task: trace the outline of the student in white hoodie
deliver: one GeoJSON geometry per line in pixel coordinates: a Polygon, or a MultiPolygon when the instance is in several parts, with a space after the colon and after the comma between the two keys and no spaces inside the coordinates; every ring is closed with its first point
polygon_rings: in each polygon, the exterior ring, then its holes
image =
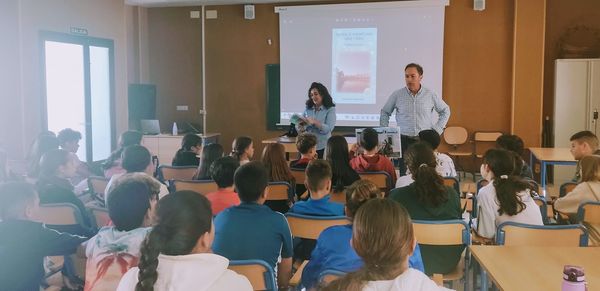
{"type": "Polygon", "coordinates": [[[228,269],[229,260],[221,256],[212,253],[211,247],[214,237],[214,228],[212,222],[212,213],[210,203],[203,195],[190,191],[180,191],[167,196],[159,201],[157,209],[158,224],[152,230],[142,245],[140,261],[138,267],[130,269],[123,277],[117,289],[118,291],[141,290],[167,290],[171,291],[182,290],[194,290],[198,291],[209,290],[219,291],[238,290],[253,290],[247,278],[228,269]]]}
{"type": "Polygon", "coordinates": [[[360,207],[355,216],[351,243],[355,251],[364,260],[364,266],[357,271],[349,274],[325,286],[322,290],[402,291],[425,291],[450,290],[436,284],[423,273],[417,270],[409,268],[409,257],[415,249],[416,242],[410,217],[406,209],[400,204],[388,199],[371,199],[360,207]]]}

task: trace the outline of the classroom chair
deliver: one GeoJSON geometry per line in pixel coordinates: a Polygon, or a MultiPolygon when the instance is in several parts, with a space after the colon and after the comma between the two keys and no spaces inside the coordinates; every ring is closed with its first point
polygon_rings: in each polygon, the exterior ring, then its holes
{"type": "Polygon", "coordinates": [[[254,290],[260,290],[277,291],[275,276],[275,273],[272,267],[262,260],[231,260],[229,263],[229,269],[237,273],[246,277],[250,282],[254,290]]]}
{"type": "Polygon", "coordinates": [[[545,198],[542,196],[536,196],[538,197],[533,197],[534,201],[538,206],[540,209],[540,213],[541,213],[544,225],[546,225],[550,223],[550,218],[554,217],[553,210],[547,206],[547,202],[545,198]]]}
{"type": "Polygon", "coordinates": [[[497,227],[496,238],[496,245],[517,246],[533,246],[556,247],[570,247],[579,246],[584,247],[588,245],[588,232],[586,228],[579,224],[573,225],[546,225],[542,226],[519,223],[509,221],[501,224],[497,227]]]}
{"type": "Polygon", "coordinates": [[[458,179],[454,177],[443,177],[444,181],[444,185],[449,186],[454,188],[456,192],[460,195],[461,193],[460,185],[458,179]]]}
{"type": "Polygon", "coordinates": [[[454,281],[459,280],[464,278],[464,290],[467,290],[467,284],[469,280],[464,275],[468,273],[466,269],[469,264],[469,260],[470,256],[468,247],[471,243],[470,228],[468,224],[462,220],[413,220],[413,228],[418,244],[443,246],[456,245],[466,245],[465,252],[456,267],[455,270],[447,274],[442,274],[442,281],[451,281],[454,286],[454,281]]]}
{"type": "Polygon", "coordinates": [[[368,180],[372,182],[385,193],[386,197],[390,190],[394,188],[394,185],[392,185],[392,180],[390,175],[386,172],[382,171],[377,171],[379,172],[364,172],[358,173],[361,179],[366,180],[368,180]]]}
{"type": "MultiPolygon", "coordinates": [[[[83,219],[83,215],[79,209],[74,205],[70,203],[56,203],[52,204],[41,204],[35,216],[35,220],[48,225],[77,225],[84,226],[83,219]]],[[[66,262],[64,256],[50,256],[49,258],[51,265],[45,277],[49,277],[63,269],[68,262],[66,262]]],[[[80,269],[76,269],[71,266],[75,270],[77,275],[82,279],[85,271],[80,269]]],[[[82,265],[78,262],[71,262],[70,264],[82,265]]]]}
{"type": "Polygon", "coordinates": [[[218,190],[218,185],[212,180],[173,180],[173,191],[180,191],[187,190],[196,192],[204,195],[218,190]]]}
{"type": "MultiPolygon", "coordinates": [[[[329,227],[337,225],[346,225],[352,222],[345,216],[311,216],[289,212],[285,214],[293,237],[297,238],[310,239],[316,240],[322,231],[329,227]]],[[[308,261],[304,261],[290,280],[290,286],[295,286],[299,285],[303,269],[306,265],[308,261]]]]}
{"type": "Polygon", "coordinates": [[[473,155],[472,151],[467,151],[463,150],[459,151],[458,148],[468,142],[468,134],[467,130],[463,127],[457,126],[449,126],[444,130],[443,135],[444,142],[450,146],[451,150],[446,153],[453,159],[456,166],[457,170],[462,170],[463,173],[466,173],[465,169],[461,166],[460,161],[460,157],[468,157],[473,155]]]}
{"type": "Polygon", "coordinates": [[[196,172],[197,168],[196,166],[176,166],[160,165],[158,168],[158,178],[161,182],[165,183],[171,180],[192,180],[196,172]]]}
{"type": "Polygon", "coordinates": [[[107,185],[110,179],[100,176],[90,176],[87,181],[88,185],[89,192],[94,199],[100,201],[104,202],[104,199],[107,185]]]}
{"type": "Polygon", "coordinates": [[[496,139],[504,133],[497,131],[478,131],[474,133],[473,142],[473,156],[472,154],[473,162],[473,170],[472,174],[475,181],[476,170],[480,169],[477,160],[483,158],[484,153],[489,149],[495,146],[496,139]]]}
{"type": "Polygon", "coordinates": [[[334,281],[346,275],[346,273],[341,271],[330,269],[326,270],[325,270],[319,274],[319,278],[318,283],[319,281],[319,286],[325,286],[334,281]]]}
{"type": "Polygon", "coordinates": [[[282,200],[289,201],[294,201],[294,189],[289,183],[285,182],[269,182],[266,188],[266,194],[267,192],[266,199],[268,201],[278,201],[282,200]]]}
{"type": "Polygon", "coordinates": [[[293,177],[295,178],[296,184],[304,184],[306,178],[305,171],[306,170],[290,168],[293,177]]]}
{"type": "Polygon", "coordinates": [[[588,230],[592,239],[594,246],[598,246],[600,242],[600,202],[587,202],[580,205],[578,209],[577,218],[579,223],[583,224],[588,230]]]}
{"type": "Polygon", "coordinates": [[[87,209],[92,213],[92,217],[94,218],[96,225],[99,229],[105,226],[108,226],[111,222],[111,218],[110,220],[108,209],[106,208],[92,206],[88,206],[87,209]]]}

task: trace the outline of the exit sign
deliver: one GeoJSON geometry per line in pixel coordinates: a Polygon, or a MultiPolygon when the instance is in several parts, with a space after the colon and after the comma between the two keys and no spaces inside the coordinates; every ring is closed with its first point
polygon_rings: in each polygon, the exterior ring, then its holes
{"type": "Polygon", "coordinates": [[[75,27],[71,27],[70,29],[70,33],[72,34],[83,35],[88,35],[88,30],[84,28],[75,27]]]}

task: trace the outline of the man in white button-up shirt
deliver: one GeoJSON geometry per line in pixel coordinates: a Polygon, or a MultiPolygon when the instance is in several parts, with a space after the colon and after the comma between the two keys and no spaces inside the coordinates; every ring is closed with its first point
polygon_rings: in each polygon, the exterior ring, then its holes
{"type": "MultiPolygon", "coordinates": [[[[390,117],[393,111],[396,110],[396,121],[402,135],[401,138],[402,152],[404,153],[409,146],[416,141],[420,131],[428,129],[434,129],[441,135],[450,117],[450,108],[440,97],[431,90],[421,85],[423,74],[423,70],[421,66],[412,62],[405,67],[405,75],[406,87],[397,90],[391,94],[381,111],[380,120],[380,126],[388,126],[390,117]]],[[[400,169],[400,173],[402,176],[405,172],[405,164],[401,162],[400,169]]]]}

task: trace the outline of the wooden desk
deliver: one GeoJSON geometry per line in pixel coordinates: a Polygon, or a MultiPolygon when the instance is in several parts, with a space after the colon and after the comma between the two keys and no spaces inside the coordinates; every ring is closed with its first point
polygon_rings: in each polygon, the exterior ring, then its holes
{"type": "Polygon", "coordinates": [[[544,197],[546,193],[546,181],[547,165],[576,165],[577,161],[573,157],[570,152],[569,148],[530,148],[530,160],[533,167],[534,163],[534,158],[540,161],[541,167],[540,182],[540,186],[542,190],[544,197]]]}
{"type": "MultiPolygon", "coordinates": [[[[181,142],[183,138],[183,135],[177,135],[175,136],[167,134],[162,134],[158,135],[144,135],[142,144],[154,155],[158,156],[159,162],[164,165],[171,165],[172,160],[175,154],[180,147],[181,149],[181,142]]],[[[202,137],[204,146],[211,143],[218,143],[220,133],[207,133],[206,135],[198,134],[198,136],[202,137]]]]}
{"type": "Polygon", "coordinates": [[[584,268],[589,290],[600,290],[600,268],[597,264],[600,260],[600,248],[592,247],[518,247],[496,246],[474,246],[470,246],[472,256],[480,263],[482,272],[481,290],[487,290],[487,273],[500,290],[525,290],[529,291],[538,290],[550,291],[555,290],[561,290],[563,265],[578,265],[584,268]]]}
{"type": "MultiPolygon", "coordinates": [[[[264,144],[275,143],[280,143],[284,146],[286,154],[287,153],[297,153],[298,151],[296,147],[296,137],[276,137],[274,138],[273,138],[262,140],[263,145],[264,144]]],[[[353,145],[357,143],[357,141],[356,137],[345,137],[346,140],[348,144],[349,149],[351,149],[353,145]]]]}

